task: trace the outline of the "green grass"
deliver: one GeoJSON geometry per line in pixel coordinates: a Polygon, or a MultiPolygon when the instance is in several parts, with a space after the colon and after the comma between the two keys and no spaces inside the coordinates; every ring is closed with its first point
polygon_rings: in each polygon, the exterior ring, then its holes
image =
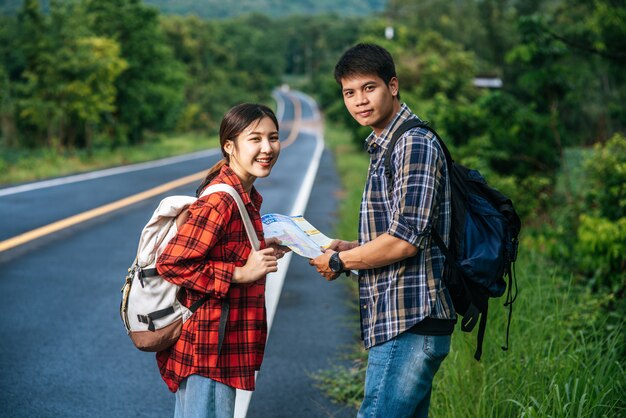
{"type": "Polygon", "coordinates": [[[220,146],[217,138],[196,134],[186,134],[181,135],[156,137],[139,146],[125,146],[113,149],[103,147],[97,148],[90,154],[83,150],[63,150],[43,149],[29,150],[0,148],[0,185],[4,185],[49,178],[99,169],[152,160],[220,146]]]}
{"type": "MultiPolygon", "coordinates": [[[[476,332],[468,334],[457,329],[453,335],[451,351],[435,378],[430,415],[436,418],[477,417],[616,417],[626,415],[626,403],[624,399],[625,373],[624,318],[610,308],[615,304],[624,302],[612,300],[613,296],[591,292],[576,282],[568,273],[554,266],[538,251],[523,251],[526,247],[522,242],[520,257],[516,264],[519,292],[514,308],[508,351],[503,351],[508,310],[502,306],[503,299],[492,299],[481,361],[477,362],[473,357],[476,344],[476,332]]],[[[345,198],[341,200],[340,213],[336,236],[347,239],[356,238],[360,195],[368,164],[367,155],[350,142],[350,134],[336,127],[327,126],[326,141],[335,152],[338,168],[344,187],[345,198]]],[[[362,399],[366,354],[359,342],[355,340],[351,367],[337,366],[314,375],[318,385],[334,400],[357,408],[362,399]]],[[[345,281],[351,286],[355,303],[358,296],[354,281],[345,281]]],[[[358,329],[358,311],[355,307],[354,327],[358,329]]]]}
{"type": "Polygon", "coordinates": [[[325,143],[332,149],[336,159],[335,163],[343,186],[338,198],[339,204],[339,221],[336,227],[335,236],[345,240],[356,240],[358,229],[358,212],[364,184],[368,169],[369,162],[367,153],[350,139],[351,135],[347,130],[334,126],[330,126],[327,122],[325,133],[325,143]]]}
{"type": "Polygon", "coordinates": [[[435,379],[431,412],[433,417],[452,417],[456,416],[477,417],[563,417],[618,416],[624,412],[625,405],[622,396],[624,390],[623,343],[623,319],[603,315],[607,302],[603,297],[576,286],[564,273],[549,267],[549,262],[537,254],[522,254],[517,264],[520,292],[515,304],[508,352],[503,352],[500,347],[504,341],[506,322],[506,310],[499,299],[492,299],[490,306],[489,322],[482,361],[477,363],[472,357],[475,346],[475,335],[455,331],[451,352],[435,379]],[[473,382],[474,390],[468,390],[468,382],[473,382]]]}

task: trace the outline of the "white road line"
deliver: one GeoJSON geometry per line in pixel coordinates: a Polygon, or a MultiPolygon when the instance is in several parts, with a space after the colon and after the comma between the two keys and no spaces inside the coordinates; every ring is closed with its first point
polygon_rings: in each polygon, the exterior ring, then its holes
{"type": "MultiPolygon", "coordinates": [[[[323,132],[316,131],[316,147],[310,164],[306,173],[298,194],[290,213],[292,215],[299,215],[303,214],[307,206],[324,148],[323,132]]],[[[292,254],[290,251],[278,262],[278,271],[267,276],[266,289],[266,299],[268,330],[268,337],[277,307],[285,277],[288,269],[292,254]]],[[[237,390],[234,418],[245,418],[253,392],[249,391],[237,390]]]]}
{"type": "MultiPolygon", "coordinates": [[[[183,155],[171,157],[147,162],[106,169],[59,178],[30,183],[22,185],[9,187],[0,190],[0,196],[5,196],[30,191],[83,181],[152,168],[196,159],[204,158],[220,153],[219,149],[216,148],[183,155]]],[[[277,103],[277,109],[276,114],[279,121],[284,117],[284,97],[276,91],[272,94],[277,103]]],[[[300,95],[301,98],[309,101],[309,103],[314,103],[307,95],[300,95]]]]}
{"type": "Polygon", "coordinates": [[[278,90],[275,90],[272,94],[273,98],[276,100],[277,104],[276,116],[278,121],[282,122],[282,120],[284,116],[284,101],[283,96],[279,94],[278,90]]]}
{"type": "Polygon", "coordinates": [[[190,160],[205,158],[220,153],[219,149],[214,148],[193,153],[177,156],[141,163],[94,171],[86,173],[32,183],[0,189],[0,196],[4,196],[67,184],[104,177],[148,169],[190,160]]]}
{"type": "MultiPolygon", "coordinates": [[[[0,196],[4,196],[66,184],[151,168],[210,156],[218,153],[220,149],[211,149],[186,155],[167,158],[149,162],[102,170],[55,179],[0,189],[0,196]]],[[[316,146],[310,163],[291,211],[290,215],[298,215],[303,214],[307,206],[308,202],[324,148],[323,132],[315,130],[316,146]]],[[[268,336],[275,315],[282,288],[292,255],[291,251],[278,262],[278,272],[268,275],[266,287],[266,299],[268,330],[268,336]]],[[[248,410],[250,400],[253,392],[237,390],[235,410],[235,418],[245,418],[248,410]]],[[[275,97],[282,118],[284,111],[284,98],[276,93],[275,97]]],[[[310,102],[315,110],[316,106],[313,101],[305,95],[298,96],[310,102]]]]}
{"type": "Polygon", "coordinates": [[[297,91],[292,93],[303,101],[307,102],[313,112],[313,119],[316,120],[321,120],[321,116],[319,110],[316,103],[313,99],[313,98],[301,92],[297,91]]]}

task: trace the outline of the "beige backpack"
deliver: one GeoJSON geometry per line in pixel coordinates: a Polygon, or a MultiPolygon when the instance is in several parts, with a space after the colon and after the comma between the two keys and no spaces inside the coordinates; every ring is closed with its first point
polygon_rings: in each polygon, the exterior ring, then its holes
{"type": "MultiPolygon", "coordinates": [[[[136,347],[142,351],[155,352],[163,350],[173,345],[180,336],[182,325],[210,296],[206,295],[188,308],[182,305],[177,298],[180,287],[169,282],[161,277],[156,270],[156,261],[165,248],[170,239],[175,236],[179,228],[188,217],[188,206],[198,199],[188,196],[171,196],[162,200],[150,219],[141,232],[136,259],[129,269],[122,290],[122,299],[120,307],[120,314],[127,332],[136,347]]],[[[254,250],[259,250],[260,244],[242,200],[235,189],[225,184],[216,184],[205,189],[200,197],[217,192],[226,192],[234,198],[244,222],[247,235],[254,250]]],[[[229,309],[227,298],[222,301],[222,316],[220,320],[220,342],[223,336],[229,309]]]]}

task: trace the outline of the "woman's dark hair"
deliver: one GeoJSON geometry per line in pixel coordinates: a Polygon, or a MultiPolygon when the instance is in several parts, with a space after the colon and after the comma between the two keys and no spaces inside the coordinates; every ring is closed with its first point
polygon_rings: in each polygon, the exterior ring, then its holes
{"type": "Polygon", "coordinates": [[[375,75],[379,77],[388,85],[392,78],[397,77],[394,61],[390,53],[384,48],[379,45],[360,43],[347,50],[340,58],[335,67],[334,77],[337,82],[341,87],[341,80],[347,77],[358,75],[375,75]]]}
{"type": "Polygon", "coordinates": [[[274,123],[278,130],[279,124],[273,110],[264,105],[253,103],[242,103],[231,108],[223,117],[220,127],[219,135],[220,143],[223,159],[210,168],[206,177],[196,191],[196,195],[199,196],[203,190],[219,172],[224,165],[228,165],[230,157],[224,148],[227,141],[230,140],[234,141],[238,135],[242,133],[244,129],[254,122],[268,116],[274,123]]]}

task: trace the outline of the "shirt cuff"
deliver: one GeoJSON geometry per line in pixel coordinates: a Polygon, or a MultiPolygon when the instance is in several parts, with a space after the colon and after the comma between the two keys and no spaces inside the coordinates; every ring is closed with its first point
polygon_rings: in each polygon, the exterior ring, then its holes
{"type": "Polygon", "coordinates": [[[213,272],[214,284],[214,291],[217,297],[224,298],[226,297],[230,288],[235,268],[235,266],[233,263],[229,263],[218,261],[212,261],[211,263],[213,272]]]}
{"type": "Polygon", "coordinates": [[[411,226],[404,216],[400,215],[396,215],[391,221],[387,233],[392,236],[403,240],[420,249],[424,249],[426,244],[429,233],[428,231],[419,233],[415,228],[411,226]]]}

